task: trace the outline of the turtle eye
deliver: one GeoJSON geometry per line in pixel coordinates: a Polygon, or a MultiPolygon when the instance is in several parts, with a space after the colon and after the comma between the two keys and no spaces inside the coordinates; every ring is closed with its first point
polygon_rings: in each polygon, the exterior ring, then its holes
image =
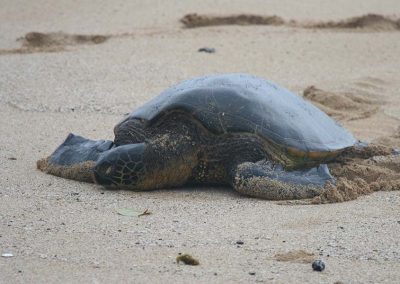
{"type": "Polygon", "coordinates": [[[105,171],[105,174],[108,175],[112,172],[112,166],[108,166],[105,171]]]}

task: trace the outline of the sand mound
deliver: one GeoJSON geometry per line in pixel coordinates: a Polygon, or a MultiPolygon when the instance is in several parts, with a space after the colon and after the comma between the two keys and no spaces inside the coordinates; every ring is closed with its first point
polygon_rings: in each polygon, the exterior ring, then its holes
{"type": "Polygon", "coordinates": [[[233,15],[223,16],[201,15],[195,13],[193,14],[187,14],[180,20],[186,28],[191,28],[208,26],[229,25],[284,25],[284,20],[276,15],[270,16],[264,16],[247,14],[233,15]]]}
{"type": "Polygon", "coordinates": [[[68,179],[93,183],[94,179],[93,178],[93,170],[95,162],[91,161],[87,161],[73,166],[60,166],[54,165],[49,163],[49,158],[45,158],[37,161],[37,168],[42,171],[49,174],[68,179]]]}
{"type": "Polygon", "coordinates": [[[303,91],[303,97],[310,101],[329,115],[340,121],[345,121],[363,119],[370,117],[376,113],[377,113],[382,103],[372,98],[368,93],[358,94],[350,92],[330,92],[319,89],[314,86],[310,86],[303,91]]]}
{"type": "Polygon", "coordinates": [[[231,15],[201,15],[194,13],[186,15],[182,18],[180,20],[186,28],[192,28],[208,26],[229,25],[271,25],[275,26],[280,25],[284,25],[297,28],[304,28],[337,29],[359,29],[377,31],[387,31],[400,30],[400,19],[394,19],[376,14],[368,14],[351,18],[338,21],[302,22],[293,20],[287,21],[277,15],[269,16],[247,14],[231,15]]]}
{"type": "Polygon", "coordinates": [[[340,202],[347,201],[355,199],[359,196],[369,194],[375,191],[383,191],[400,190],[400,155],[390,155],[388,156],[378,156],[363,160],[356,159],[345,163],[345,164],[340,163],[332,164],[329,167],[333,176],[337,177],[337,182],[335,186],[331,184],[327,186],[327,191],[320,196],[316,197],[312,200],[313,204],[340,202]]]}
{"type": "Polygon", "coordinates": [[[329,184],[324,187],[326,191],[322,194],[311,199],[292,200],[278,201],[277,204],[284,205],[303,205],[344,202],[356,199],[360,196],[367,195],[376,191],[389,191],[400,190],[400,154],[393,154],[396,150],[385,146],[371,144],[364,148],[353,148],[349,149],[336,159],[334,163],[329,164],[330,173],[336,178],[336,185],[329,184]]]}
{"type": "Polygon", "coordinates": [[[314,261],[315,257],[314,253],[309,253],[303,250],[293,250],[295,251],[290,251],[286,253],[278,254],[277,254],[273,257],[278,261],[290,262],[301,263],[310,263],[314,261]]]}
{"type": "Polygon", "coordinates": [[[399,126],[393,135],[386,137],[381,137],[371,142],[378,144],[384,145],[388,147],[391,147],[396,149],[400,149],[400,126],[399,126]]]}
{"type": "Polygon", "coordinates": [[[65,47],[68,46],[86,44],[99,44],[104,42],[110,38],[110,36],[100,35],[91,35],[71,34],[67,34],[62,32],[50,33],[31,32],[16,40],[22,42],[21,48],[12,49],[6,50],[0,50],[0,54],[21,54],[41,52],[56,52],[65,50],[65,47]]]}
{"type": "Polygon", "coordinates": [[[372,30],[383,31],[400,30],[400,19],[392,19],[381,15],[375,14],[369,14],[347,19],[346,20],[336,21],[323,22],[308,24],[303,25],[303,27],[310,28],[324,28],[347,29],[367,29],[372,30]]]}
{"type": "Polygon", "coordinates": [[[27,48],[33,47],[37,48],[40,47],[47,47],[62,46],[84,44],[99,44],[105,42],[110,36],[98,35],[82,35],[66,34],[61,32],[53,33],[47,33],[31,32],[26,34],[23,38],[19,39],[23,41],[23,47],[29,47],[27,48]]]}

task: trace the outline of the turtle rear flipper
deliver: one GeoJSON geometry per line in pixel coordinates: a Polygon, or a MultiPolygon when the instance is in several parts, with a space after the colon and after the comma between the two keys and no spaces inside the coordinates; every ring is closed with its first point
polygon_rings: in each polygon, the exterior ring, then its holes
{"type": "Polygon", "coordinates": [[[329,170],[326,164],[321,165],[310,169],[287,171],[280,165],[275,165],[271,162],[267,161],[261,161],[256,163],[252,163],[248,162],[238,165],[234,173],[232,185],[236,191],[242,194],[265,199],[274,200],[303,199],[308,198],[312,198],[321,194],[325,191],[325,186],[327,182],[335,183],[335,179],[330,175],[329,170]]]}
{"type": "Polygon", "coordinates": [[[90,140],[71,133],[67,137],[63,143],[48,157],[37,161],[37,168],[47,173],[64,178],[87,182],[94,182],[93,177],[93,169],[96,162],[102,153],[109,150],[113,147],[113,142],[106,140],[90,140]]]}

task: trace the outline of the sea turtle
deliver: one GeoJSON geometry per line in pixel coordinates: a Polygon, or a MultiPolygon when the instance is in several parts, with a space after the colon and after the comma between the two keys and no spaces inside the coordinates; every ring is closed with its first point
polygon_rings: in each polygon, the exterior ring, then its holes
{"type": "Polygon", "coordinates": [[[181,186],[187,184],[226,184],[245,195],[275,200],[311,198],[324,192],[327,184],[335,184],[335,178],[330,174],[327,163],[340,157],[347,149],[362,146],[353,135],[316,107],[284,88],[264,79],[246,74],[224,74],[201,77],[185,81],[167,90],[126,116],[114,129],[115,141],[100,140],[96,141],[70,134],[51,156],[38,162],[38,168],[51,174],[82,181],[93,181],[108,188],[117,188],[137,190],[146,190],[181,186]]]}

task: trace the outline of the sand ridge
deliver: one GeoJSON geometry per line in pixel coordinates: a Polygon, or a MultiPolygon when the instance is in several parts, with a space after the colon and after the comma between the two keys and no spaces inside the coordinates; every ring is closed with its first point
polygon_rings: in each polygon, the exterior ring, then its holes
{"type": "Polygon", "coordinates": [[[355,160],[344,163],[345,164],[339,163],[329,165],[330,170],[332,175],[337,178],[336,185],[328,184],[327,191],[320,196],[315,197],[312,201],[313,204],[340,202],[353,200],[362,195],[366,195],[376,191],[383,191],[400,190],[400,155],[390,155],[388,156],[377,156],[364,160],[355,160]]]}
{"type": "Polygon", "coordinates": [[[99,44],[103,43],[111,37],[107,35],[93,35],[73,34],[69,34],[61,32],[52,32],[48,33],[34,32],[29,32],[24,36],[17,39],[17,41],[21,42],[21,47],[16,49],[0,50],[0,55],[7,54],[23,54],[41,52],[54,52],[65,51],[65,47],[69,46],[87,44],[99,44]]]}
{"type": "Polygon", "coordinates": [[[192,14],[188,14],[181,18],[179,22],[183,23],[186,28],[192,28],[209,26],[230,25],[282,25],[286,22],[282,18],[274,15],[272,16],[264,16],[247,14],[231,15],[223,16],[201,15],[194,13],[192,14]]]}
{"type": "MultiPolygon", "coordinates": [[[[211,26],[232,25],[240,25],[244,26],[253,25],[283,26],[289,26],[295,28],[324,29],[357,29],[367,31],[393,31],[400,30],[400,18],[398,19],[376,14],[368,14],[337,21],[307,21],[285,20],[281,17],[276,15],[269,16],[250,14],[224,15],[213,15],[192,13],[184,15],[179,21],[187,28],[194,28],[211,26]]],[[[65,51],[67,46],[81,45],[86,44],[100,44],[105,42],[112,37],[134,36],[129,32],[112,35],[100,35],[70,34],[62,32],[51,32],[47,33],[32,31],[16,40],[22,42],[21,48],[7,49],[0,49],[0,55],[11,54],[27,54],[41,52],[58,52],[65,51]]],[[[153,32],[148,33],[149,36],[155,33],[153,32]]]]}
{"type": "Polygon", "coordinates": [[[179,20],[186,28],[194,28],[210,26],[229,25],[262,25],[281,26],[283,25],[298,28],[325,29],[361,29],[371,31],[389,31],[400,30],[400,19],[395,19],[381,15],[375,14],[368,14],[359,16],[337,21],[309,21],[285,20],[277,15],[267,16],[251,14],[225,15],[214,15],[193,13],[191,14],[187,14],[179,20]]]}

